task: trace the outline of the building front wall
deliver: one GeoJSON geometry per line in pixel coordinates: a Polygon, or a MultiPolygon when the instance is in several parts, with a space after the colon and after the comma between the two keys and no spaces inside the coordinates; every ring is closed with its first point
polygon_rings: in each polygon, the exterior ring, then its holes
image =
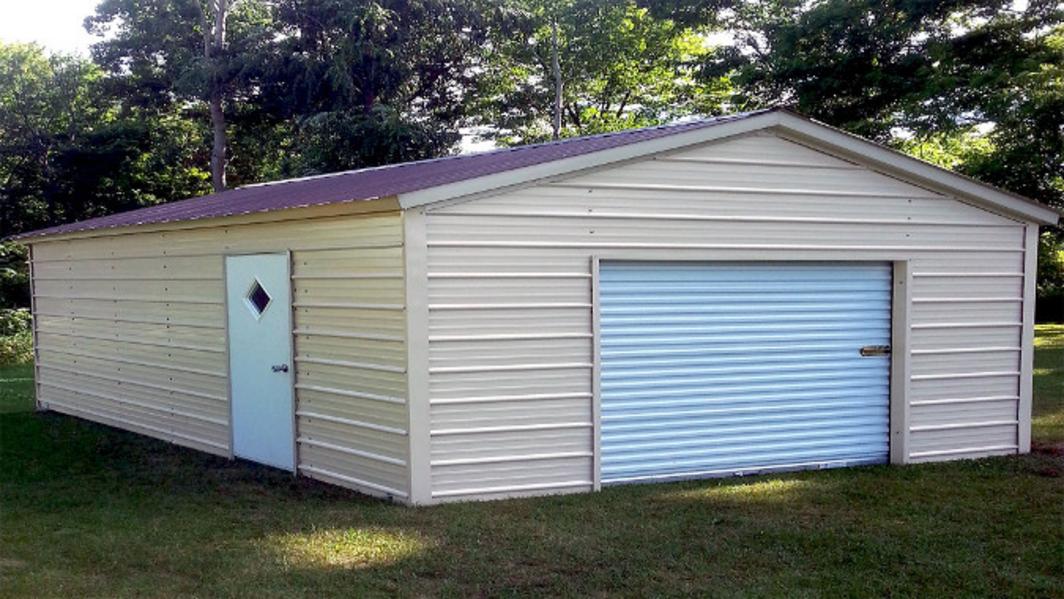
{"type": "Polygon", "coordinates": [[[911,281],[911,303],[893,311],[906,317],[897,364],[906,368],[893,379],[906,403],[891,410],[901,434],[892,440],[905,450],[893,461],[912,462],[1006,454],[1025,450],[1025,427],[1029,428],[1029,388],[1021,375],[1025,285],[1030,283],[1030,226],[902,181],[765,131],[492,195],[426,207],[424,217],[426,248],[430,501],[592,490],[596,485],[595,446],[593,276],[595,259],[727,261],[734,260],[865,260],[894,262],[911,281]]]}
{"type": "Polygon", "coordinates": [[[107,234],[41,240],[32,244],[33,295],[37,345],[37,398],[40,407],[123,428],[223,456],[231,455],[225,298],[224,256],[290,251],[294,325],[297,455],[299,474],[405,501],[409,495],[402,218],[399,212],[336,216],[327,209],[291,210],[291,221],[196,225],[142,232],[130,228],[107,234]]]}

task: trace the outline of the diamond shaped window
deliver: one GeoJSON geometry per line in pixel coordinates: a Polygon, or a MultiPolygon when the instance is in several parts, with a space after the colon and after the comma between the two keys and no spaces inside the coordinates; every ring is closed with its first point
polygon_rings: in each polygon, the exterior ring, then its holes
{"type": "Polygon", "coordinates": [[[249,290],[246,296],[246,300],[249,307],[252,311],[256,318],[260,317],[270,304],[271,297],[262,286],[260,282],[256,279],[249,290]]]}

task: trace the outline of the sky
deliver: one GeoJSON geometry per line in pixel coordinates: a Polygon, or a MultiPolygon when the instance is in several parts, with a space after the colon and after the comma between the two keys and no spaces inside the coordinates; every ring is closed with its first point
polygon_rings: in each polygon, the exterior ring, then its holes
{"type": "Polygon", "coordinates": [[[7,42],[36,42],[51,50],[87,54],[89,46],[95,39],[86,32],[83,26],[84,19],[93,13],[98,0],[1,0],[0,5],[0,40],[7,42]]]}

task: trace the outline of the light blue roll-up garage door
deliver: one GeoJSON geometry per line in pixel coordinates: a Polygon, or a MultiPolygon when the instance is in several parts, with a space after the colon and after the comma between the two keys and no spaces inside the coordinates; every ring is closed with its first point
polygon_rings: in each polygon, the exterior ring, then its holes
{"type": "Polygon", "coordinates": [[[600,314],[601,479],[605,483],[721,475],[772,470],[842,466],[886,462],[888,457],[890,355],[861,355],[890,343],[892,270],[890,264],[784,263],[675,263],[603,261],[600,266],[599,290],[600,314]]]}

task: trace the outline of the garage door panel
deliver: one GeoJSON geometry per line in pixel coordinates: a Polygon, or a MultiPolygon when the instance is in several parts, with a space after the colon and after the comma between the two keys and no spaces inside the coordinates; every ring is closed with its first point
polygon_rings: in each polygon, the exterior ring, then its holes
{"type": "Polygon", "coordinates": [[[860,356],[864,345],[887,345],[890,341],[891,268],[889,264],[716,264],[603,262],[600,266],[600,360],[602,479],[605,483],[750,470],[886,462],[888,450],[889,398],[889,358],[860,356]]]}

